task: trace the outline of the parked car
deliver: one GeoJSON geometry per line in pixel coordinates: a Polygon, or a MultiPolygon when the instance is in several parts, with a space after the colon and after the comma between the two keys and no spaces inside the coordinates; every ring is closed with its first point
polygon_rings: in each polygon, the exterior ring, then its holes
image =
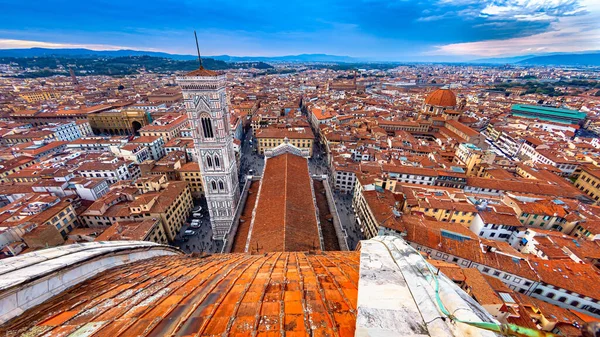
{"type": "Polygon", "coordinates": [[[192,230],[185,230],[184,232],[184,236],[191,236],[196,234],[196,232],[192,230]]]}
{"type": "Polygon", "coordinates": [[[199,228],[201,227],[201,223],[199,222],[192,222],[191,227],[192,228],[199,228]]]}
{"type": "Polygon", "coordinates": [[[191,215],[195,218],[202,218],[203,215],[200,213],[194,213],[191,215]]]}

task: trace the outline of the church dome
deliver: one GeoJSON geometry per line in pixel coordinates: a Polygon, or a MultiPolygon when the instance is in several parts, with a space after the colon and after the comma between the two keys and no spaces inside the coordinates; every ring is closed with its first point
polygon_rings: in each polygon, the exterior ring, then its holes
{"type": "Polygon", "coordinates": [[[425,100],[425,104],[428,105],[446,107],[454,107],[457,103],[455,94],[451,90],[447,89],[437,89],[428,95],[425,100]]]}

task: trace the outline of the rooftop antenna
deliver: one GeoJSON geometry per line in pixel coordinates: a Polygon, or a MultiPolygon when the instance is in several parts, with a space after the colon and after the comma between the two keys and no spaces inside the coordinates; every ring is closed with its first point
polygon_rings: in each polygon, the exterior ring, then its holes
{"type": "Polygon", "coordinates": [[[203,66],[200,52],[199,47],[196,31],[194,31],[195,40],[197,48],[198,58],[200,66],[200,69],[203,69],[203,66]]]}

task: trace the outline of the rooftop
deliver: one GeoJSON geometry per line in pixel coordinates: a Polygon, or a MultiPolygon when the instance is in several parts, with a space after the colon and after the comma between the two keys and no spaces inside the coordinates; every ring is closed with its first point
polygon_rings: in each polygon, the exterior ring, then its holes
{"type": "MultiPolygon", "coordinates": [[[[37,266],[44,263],[51,267],[43,269],[43,276],[64,279],[67,270],[88,270],[86,275],[50,292],[28,291],[30,297],[41,296],[43,300],[3,318],[0,333],[7,336],[39,335],[70,336],[214,336],[218,335],[239,336],[257,335],[262,336],[440,336],[492,336],[496,334],[460,322],[486,322],[498,328],[491,316],[472,299],[442,274],[437,273],[419,254],[401,239],[392,237],[377,237],[362,243],[361,252],[284,252],[255,255],[243,254],[221,254],[198,256],[183,255],[165,246],[139,242],[109,242],[80,244],[48,249],[14,258],[10,268],[0,271],[5,275],[21,276],[38,270],[37,266]],[[439,319],[441,308],[456,314],[450,319],[439,319]],[[91,267],[100,265],[107,266],[99,270],[91,267]],[[155,255],[142,255],[149,251],[155,255]]],[[[13,277],[2,283],[25,291],[35,284],[49,285],[43,280],[27,276],[16,284],[13,277]]],[[[6,290],[0,293],[0,301],[8,300],[6,290]]]]}
{"type": "Polygon", "coordinates": [[[320,240],[316,217],[316,213],[311,186],[311,180],[309,175],[307,159],[289,153],[285,153],[280,155],[267,159],[250,230],[247,247],[247,252],[255,252],[258,248],[258,252],[285,251],[305,251],[320,248],[320,240]]]}

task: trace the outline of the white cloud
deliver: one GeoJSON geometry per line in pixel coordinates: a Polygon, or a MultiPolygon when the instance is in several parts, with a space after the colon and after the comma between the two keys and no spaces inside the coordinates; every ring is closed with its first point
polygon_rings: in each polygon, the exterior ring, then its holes
{"type": "Polygon", "coordinates": [[[582,31],[575,28],[546,32],[525,37],[514,38],[502,40],[493,40],[452,44],[438,46],[436,50],[429,54],[438,55],[471,55],[488,57],[518,55],[532,51],[557,52],[575,52],[595,50],[600,50],[600,29],[595,29],[587,31],[582,31]]]}
{"type": "Polygon", "coordinates": [[[13,49],[32,48],[36,47],[43,48],[57,49],[66,48],[82,48],[94,50],[110,50],[133,49],[130,47],[109,45],[97,44],[84,44],[62,43],[57,43],[37,41],[22,40],[8,39],[0,39],[0,49],[13,49]]]}
{"type": "MultiPolygon", "coordinates": [[[[491,40],[450,44],[437,46],[435,50],[425,54],[432,55],[468,55],[488,57],[519,55],[526,53],[542,51],[546,53],[557,52],[576,52],[600,50],[600,2],[596,0],[583,0],[577,5],[582,6],[577,10],[578,14],[585,10],[586,15],[566,16],[550,16],[545,13],[525,14],[517,14],[512,17],[520,21],[529,21],[552,20],[548,31],[528,36],[498,40],[491,40]]],[[[522,2],[529,6],[560,6],[562,0],[536,0],[529,2],[522,0],[517,0],[513,3],[522,2]]],[[[494,8],[491,12],[503,12],[494,8]]],[[[570,13],[562,13],[568,15],[570,13]]]]}

